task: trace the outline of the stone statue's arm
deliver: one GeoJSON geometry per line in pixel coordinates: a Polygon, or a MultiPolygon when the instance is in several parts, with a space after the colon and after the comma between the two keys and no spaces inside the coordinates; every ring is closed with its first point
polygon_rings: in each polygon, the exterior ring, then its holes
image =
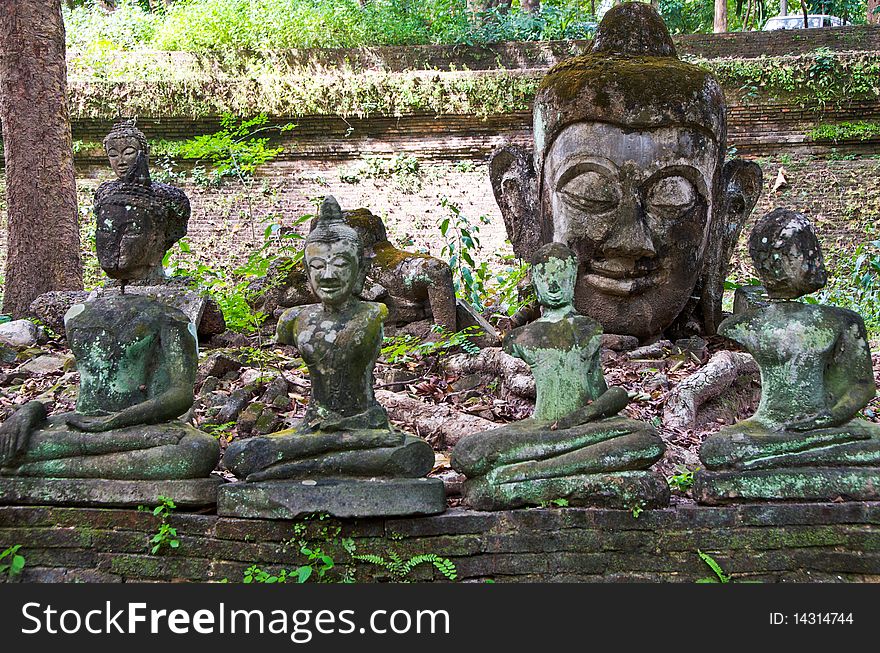
{"type": "Polygon", "coordinates": [[[279,318],[276,329],[276,341],[281,344],[292,345],[296,345],[296,339],[295,326],[296,320],[302,310],[302,306],[296,306],[286,309],[279,318]]]}
{"type": "Polygon", "coordinates": [[[612,386],[600,395],[591,403],[559,419],[556,424],[558,429],[568,429],[589,422],[617,415],[629,402],[629,396],[626,390],[617,386],[612,386]]]}
{"type": "Polygon", "coordinates": [[[73,413],[65,419],[67,424],[82,431],[99,432],[113,430],[141,424],[155,424],[174,420],[189,410],[194,401],[193,392],[197,367],[197,343],[194,335],[187,327],[179,324],[169,324],[162,328],[160,336],[160,348],[155,354],[159,362],[150,379],[145,379],[148,399],[108,415],[90,416],[73,413]]]}

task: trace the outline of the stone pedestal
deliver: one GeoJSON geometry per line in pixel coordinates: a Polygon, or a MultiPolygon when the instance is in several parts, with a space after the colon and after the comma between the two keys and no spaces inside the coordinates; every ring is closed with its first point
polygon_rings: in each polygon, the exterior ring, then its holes
{"type": "Polygon", "coordinates": [[[588,506],[631,510],[635,508],[661,508],[668,504],[670,492],[665,480],[649,471],[623,471],[625,472],[587,474],[495,484],[488,483],[482,478],[466,481],[463,493],[469,506],[477,510],[499,510],[529,506],[547,505],[558,499],[565,499],[573,506],[588,506]]]}
{"type": "Polygon", "coordinates": [[[136,507],[140,505],[150,506],[155,505],[160,495],[171,498],[179,508],[194,508],[212,506],[216,503],[218,488],[225,483],[220,477],[213,477],[196,479],[152,481],[138,480],[80,479],[50,479],[31,477],[0,477],[0,505],[53,505],[99,507],[136,507]]]}
{"type": "Polygon", "coordinates": [[[748,471],[700,471],[696,473],[693,491],[695,499],[700,503],[710,505],[755,501],[831,501],[880,500],[880,467],[843,467],[802,467],[748,471]]]}
{"type": "Polygon", "coordinates": [[[286,480],[228,484],[219,491],[217,512],[219,516],[273,519],[291,519],[314,513],[327,513],[336,517],[386,517],[439,514],[447,508],[443,482],[433,478],[362,479],[323,479],[311,480],[286,480]]]}

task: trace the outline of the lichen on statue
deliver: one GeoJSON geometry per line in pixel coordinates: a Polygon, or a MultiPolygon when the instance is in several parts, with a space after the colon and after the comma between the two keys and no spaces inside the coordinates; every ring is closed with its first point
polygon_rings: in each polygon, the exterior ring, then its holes
{"type": "Polygon", "coordinates": [[[669,332],[713,334],[720,320],[723,283],[735,243],[761,189],[761,170],[756,164],[737,160],[726,162],[726,126],[724,97],[716,80],[703,68],[680,61],[663,21],[649,4],[627,3],[611,8],[600,23],[591,53],[562,62],[548,72],[537,91],[534,106],[534,152],[510,145],[495,152],[490,163],[490,178],[515,253],[524,258],[545,242],[564,242],[577,253],[580,263],[575,290],[575,308],[599,321],[606,332],[647,338],[669,332]]]}
{"type": "MultiPolygon", "coordinates": [[[[428,320],[451,331],[457,330],[456,317],[456,301],[451,270],[448,264],[434,257],[397,248],[388,239],[385,226],[381,219],[366,208],[343,211],[343,221],[358,233],[364,249],[367,280],[364,287],[358,291],[360,298],[383,303],[389,310],[386,326],[400,327],[416,322],[428,320]]],[[[252,294],[261,310],[270,314],[280,309],[314,303],[317,299],[309,284],[308,275],[303,263],[283,259],[273,263],[265,278],[254,284],[252,294]]]]}
{"type": "Polygon", "coordinates": [[[820,245],[810,221],[800,213],[778,208],[758,221],[749,239],[749,251],[770,302],[725,319],[718,332],[743,346],[753,355],[761,371],[761,400],[754,415],[705,439],[699,454],[708,471],[701,474],[699,494],[706,503],[737,499],[806,499],[867,498],[880,496],[880,426],[856,417],[876,394],[871,357],[864,320],[855,312],[837,307],[793,301],[826,285],[826,275],[820,245]]]}
{"type": "Polygon", "coordinates": [[[102,196],[96,208],[99,223],[98,260],[107,274],[119,280],[123,292],[72,306],[65,318],[66,336],[81,376],[76,411],[47,417],[45,406],[37,400],[27,403],[0,427],[0,467],[3,475],[32,476],[47,478],[91,478],[137,480],[169,480],[207,477],[217,464],[220,452],[216,439],[177,419],[189,410],[193,402],[193,387],[198,363],[195,327],[182,312],[150,296],[124,294],[124,287],[151,266],[157,240],[161,240],[164,206],[154,193],[144,166],[134,165],[126,179],[115,182],[102,196]]]}
{"type": "Polygon", "coordinates": [[[510,332],[503,341],[504,350],[528,363],[534,373],[537,395],[534,417],[493,430],[464,437],[453,450],[451,466],[468,477],[464,493],[471,506],[480,509],[499,509],[542,504],[562,497],[571,503],[615,507],[664,505],[669,498],[666,483],[646,470],[664,454],[665,446],[652,426],[617,415],[629,402],[625,389],[607,386],[600,365],[601,326],[592,318],[578,314],[572,304],[578,267],[577,257],[567,246],[553,242],[540,248],[533,257],[532,278],[536,296],[543,309],[540,319],[510,332]]]}
{"type": "Polygon", "coordinates": [[[366,270],[362,244],[358,232],[345,223],[337,201],[329,195],[322,204],[320,216],[306,240],[304,258],[310,286],[321,303],[290,308],[278,319],[277,336],[279,342],[296,345],[309,371],[311,394],[308,407],[301,422],[290,428],[270,435],[233,441],[224,457],[224,465],[238,477],[250,481],[320,477],[422,477],[430,471],[434,459],[431,447],[424,440],[393,430],[382,406],[376,401],[373,390],[373,369],[381,348],[384,322],[388,313],[384,304],[359,300],[357,296],[364,282],[366,270]]]}

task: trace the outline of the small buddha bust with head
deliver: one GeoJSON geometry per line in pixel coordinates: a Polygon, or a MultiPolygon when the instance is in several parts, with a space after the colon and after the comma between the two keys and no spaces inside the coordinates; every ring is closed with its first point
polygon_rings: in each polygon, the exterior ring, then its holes
{"type": "MultiPolygon", "coordinates": [[[[150,250],[144,253],[144,257],[149,256],[150,262],[132,271],[133,275],[129,281],[140,285],[160,283],[167,279],[161,264],[164,253],[186,234],[191,211],[189,200],[182,190],[170,185],[149,180],[148,164],[149,150],[145,135],[135,127],[134,121],[123,121],[116,124],[103,142],[111,167],[117,179],[101,184],[95,192],[95,206],[106,206],[105,195],[114,194],[119,184],[130,183],[133,176],[148,180],[152,200],[159,208],[155,211],[157,230],[155,240],[149,242],[150,250]]],[[[107,233],[99,219],[97,235],[99,249],[102,240],[106,241],[107,233]]],[[[108,272],[112,279],[118,278],[108,272]]]]}
{"type": "MultiPolygon", "coordinates": [[[[412,323],[430,320],[450,331],[457,331],[456,299],[451,270],[447,263],[428,255],[398,249],[388,239],[385,225],[380,217],[365,208],[343,211],[343,221],[357,232],[363,247],[365,259],[369,262],[366,283],[362,289],[357,291],[359,298],[382,302],[390,310],[385,327],[403,327],[412,323]]],[[[314,303],[317,299],[311,288],[307,271],[303,264],[284,258],[274,262],[264,278],[257,280],[253,286],[255,302],[260,309],[272,314],[280,307],[290,307],[314,303]]],[[[312,220],[313,228],[318,220],[312,220]]]]}
{"type": "Polygon", "coordinates": [[[534,102],[534,152],[511,146],[498,150],[490,163],[490,177],[515,253],[525,258],[543,243],[555,241],[567,244],[579,257],[574,306],[600,322],[605,332],[650,338],[666,331],[714,333],[721,315],[721,299],[727,266],[743,224],[753,208],[761,188],[761,171],[757,165],[738,160],[725,163],[726,143],[725,103],[720,86],[705,69],[680,61],[662,19],[648,3],[625,3],[609,10],[600,24],[591,53],[564,61],[550,70],[541,83],[534,102]]]}
{"type": "Polygon", "coordinates": [[[335,478],[417,478],[429,473],[435,457],[431,448],[424,440],[393,429],[382,406],[376,401],[373,390],[373,369],[382,345],[383,327],[388,311],[384,304],[359,300],[357,296],[363,285],[367,270],[359,233],[344,221],[340,207],[331,195],[322,204],[319,218],[305,241],[304,259],[310,287],[321,303],[290,308],[280,317],[277,329],[277,341],[296,346],[308,368],[312,393],[305,415],[299,424],[274,434],[233,441],[224,455],[224,465],[238,477],[249,482],[284,479],[335,478]]]}
{"type": "Polygon", "coordinates": [[[864,322],[857,313],[838,307],[798,302],[797,298],[822,288],[827,280],[820,244],[810,221],[802,214],[778,208],[757,221],[749,240],[749,252],[770,301],[725,319],[718,333],[744,346],[754,357],[761,371],[761,398],[755,415],[706,438],[699,453],[707,471],[698,473],[697,496],[708,503],[742,500],[775,499],[833,500],[837,498],[867,499],[880,497],[880,426],[856,417],[876,394],[870,350],[864,322]]]}
{"type": "Polygon", "coordinates": [[[543,314],[534,323],[512,330],[503,341],[504,350],[528,363],[535,377],[537,395],[534,417],[490,431],[465,436],[454,448],[451,466],[468,477],[464,493],[470,506],[479,509],[500,509],[539,504],[559,498],[567,498],[574,505],[599,505],[613,507],[665,505],[669,493],[665,481],[646,470],[664,454],[665,445],[651,426],[616,415],[629,403],[627,391],[617,387],[607,388],[600,360],[602,328],[596,320],[578,313],[573,305],[578,265],[577,256],[566,246],[556,242],[540,247],[532,259],[532,282],[543,314]]]}
{"type": "Polygon", "coordinates": [[[44,405],[36,400],[25,405],[0,427],[0,467],[3,475],[61,478],[86,478],[136,480],[166,480],[206,478],[218,463],[220,451],[216,439],[177,419],[189,410],[193,402],[193,387],[198,363],[195,327],[182,312],[150,296],[124,294],[126,284],[139,278],[151,266],[164,241],[164,204],[152,190],[144,158],[140,156],[125,178],[106,188],[95,205],[98,221],[98,260],[105,272],[120,282],[122,292],[74,305],[65,316],[65,331],[81,377],[76,411],[47,417],[44,405]]]}

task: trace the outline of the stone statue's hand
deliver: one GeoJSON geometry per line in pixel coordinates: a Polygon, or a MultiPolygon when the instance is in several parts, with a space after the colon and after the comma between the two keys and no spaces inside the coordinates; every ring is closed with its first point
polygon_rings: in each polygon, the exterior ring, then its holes
{"type": "Polygon", "coordinates": [[[76,413],[66,418],[67,424],[77,429],[88,432],[99,432],[111,430],[118,427],[115,419],[117,415],[97,416],[88,416],[76,413]]]}
{"type": "Polygon", "coordinates": [[[800,432],[820,429],[832,426],[834,426],[835,422],[833,417],[829,411],[825,410],[804,419],[784,424],[785,430],[796,431],[800,432]]]}

